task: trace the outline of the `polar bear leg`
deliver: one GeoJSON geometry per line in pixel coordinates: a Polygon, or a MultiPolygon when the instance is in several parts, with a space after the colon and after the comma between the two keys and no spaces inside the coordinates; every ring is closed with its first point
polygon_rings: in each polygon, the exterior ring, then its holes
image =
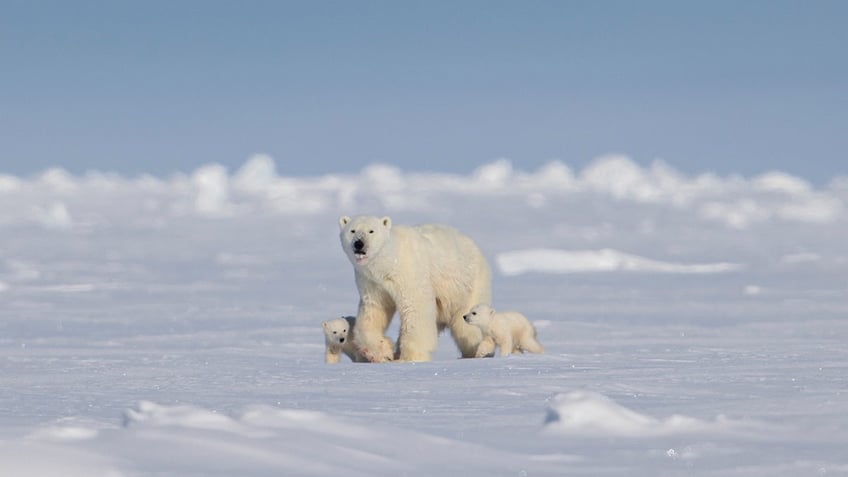
{"type": "Polygon", "coordinates": [[[357,316],[354,343],[357,350],[368,362],[381,362],[393,360],[393,354],[386,345],[386,340],[390,341],[384,334],[388,327],[395,310],[393,306],[387,305],[381,306],[375,303],[365,303],[361,302],[357,316]]]}
{"type": "Polygon", "coordinates": [[[493,357],[496,347],[494,340],[490,337],[485,337],[479,344],[476,352],[474,356],[476,358],[493,357]]]}
{"type": "Polygon", "coordinates": [[[520,341],[518,345],[522,351],[533,353],[544,353],[544,348],[535,338],[533,332],[527,332],[522,336],[520,341]]]}
{"type": "Polygon", "coordinates": [[[328,346],[325,353],[325,364],[334,364],[339,363],[340,359],[340,350],[332,348],[328,346]]]}
{"type": "Polygon", "coordinates": [[[394,360],[396,352],[395,351],[395,345],[393,341],[388,336],[384,336],[380,343],[381,347],[380,348],[380,354],[384,356],[390,356],[390,360],[394,360]]]}
{"type": "Polygon", "coordinates": [[[425,296],[412,301],[421,305],[407,303],[399,307],[400,319],[400,329],[398,343],[400,361],[430,361],[432,352],[436,350],[438,340],[437,319],[437,311],[434,298],[425,296]]]}
{"type": "MultiPolygon", "coordinates": [[[[490,273],[486,267],[478,272],[471,291],[468,296],[466,304],[456,315],[451,317],[450,322],[450,326],[451,334],[463,358],[468,358],[477,357],[479,347],[484,338],[482,333],[478,327],[467,324],[463,318],[475,305],[483,303],[491,303],[491,282],[490,273]]],[[[490,352],[495,352],[493,347],[490,352]]]]}
{"type": "Polygon", "coordinates": [[[451,334],[463,358],[468,358],[475,357],[478,349],[483,339],[482,333],[478,327],[467,324],[461,316],[452,318],[450,325],[451,334]]]}
{"type": "Polygon", "coordinates": [[[496,341],[500,349],[500,355],[503,357],[512,354],[514,347],[513,337],[512,339],[511,333],[508,333],[504,336],[500,336],[496,337],[496,341]]]}

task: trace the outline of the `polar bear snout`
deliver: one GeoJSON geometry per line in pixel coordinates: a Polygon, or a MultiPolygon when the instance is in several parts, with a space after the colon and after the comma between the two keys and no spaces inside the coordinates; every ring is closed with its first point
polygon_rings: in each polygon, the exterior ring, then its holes
{"type": "Polygon", "coordinates": [[[369,253],[368,249],[374,247],[368,247],[365,241],[360,238],[358,238],[352,242],[352,246],[353,256],[355,260],[356,264],[363,265],[368,261],[369,257],[369,253]]]}
{"type": "Polygon", "coordinates": [[[365,262],[367,258],[366,244],[362,239],[358,238],[352,243],[353,250],[353,254],[356,260],[356,262],[361,264],[365,262]]]}
{"type": "Polygon", "coordinates": [[[342,336],[338,338],[338,340],[340,344],[345,342],[345,338],[346,337],[342,336]]]}

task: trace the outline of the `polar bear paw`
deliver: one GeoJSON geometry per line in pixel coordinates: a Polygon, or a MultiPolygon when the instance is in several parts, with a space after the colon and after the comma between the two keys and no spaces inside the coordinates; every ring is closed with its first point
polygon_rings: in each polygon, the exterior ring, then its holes
{"type": "Polygon", "coordinates": [[[392,361],[394,357],[394,353],[393,346],[385,340],[381,340],[381,345],[378,350],[362,346],[356,347],[359,354],[369,362],[374,363],[379,363],[392,361]]]}

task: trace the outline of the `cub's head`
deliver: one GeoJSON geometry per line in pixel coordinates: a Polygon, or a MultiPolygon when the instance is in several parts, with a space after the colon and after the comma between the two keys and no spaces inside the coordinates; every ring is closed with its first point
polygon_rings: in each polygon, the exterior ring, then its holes
{"type": "Polygon", "coordinates": [[[322,325],[325,335],[326,341],[331,344],[343,345],[348,339],[351,329],[349,317],[343,317],[337,319],[323,322],[322,325]]]}
{"type": "Polygon", "coordinates": [[[485,330],[489,328],[492,319],[495,313],[495,309],[486,304],[477,304],[468,313],[463,316],[463,318],[467,323],[478,327],[482,330],[485,330]]]}
{"type": "Polygon", "coordinates": [[[380,218],[372,216],[357,216],[352,218],[344,216],[339,219],[341,244],[348,257],[354,265],[364,265],[377,255],[389,237],[391,226],[391,219],[387,217],[380,218]]]}

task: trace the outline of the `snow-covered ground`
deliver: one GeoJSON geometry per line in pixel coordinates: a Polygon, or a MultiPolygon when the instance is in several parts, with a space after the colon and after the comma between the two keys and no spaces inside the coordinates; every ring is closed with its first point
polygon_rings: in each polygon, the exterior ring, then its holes
{"type": "Polygon", "coordinates": [[[377,164],[356,175],[290,178],[267,157],[256,156],[235,172],[214,165],[174,177],[127,177],[98,173],[72,177],[58,168],[30,178],[0,177],[0,476],[56,476],[503,475],[736,475],[755,476],[848,475],[848,177],[819,187],[775,171],[755,177],[684,176],[661,162],[643,168],[624,157],[602,157],[580,172],[556,161],[537,171],[515,171],[506,160],[494,162],[468,176],[410,173],[377,164]],[[444,335],[433,363],[324,365],[321,321],[355,312],[357,297],[352,270],[338,243],[337,216],[360,214],[391,215],[395,223],[444,222],[473,235],[492,262],[495,307],[522,310],[536,325],[547,354],[461,361],[449,337],[444,335]]]}

